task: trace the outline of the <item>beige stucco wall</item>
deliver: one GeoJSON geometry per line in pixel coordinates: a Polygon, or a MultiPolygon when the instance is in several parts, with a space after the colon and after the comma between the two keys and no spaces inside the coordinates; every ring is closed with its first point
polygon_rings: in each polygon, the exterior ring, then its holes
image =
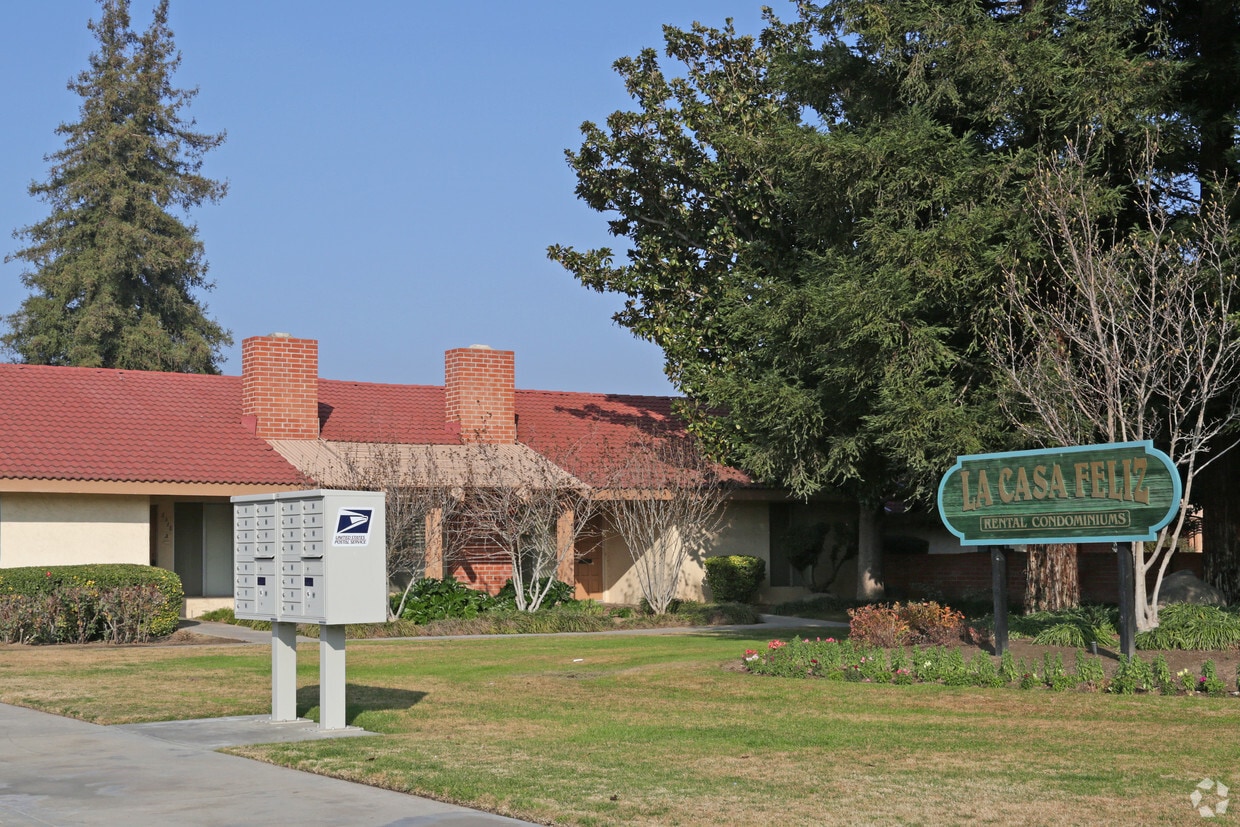
{"type": "Polygon", "coordinates": [[[0,493],[0,567],[97,563],[128,563],[149,564],[150,558],[149,497],[145,496],[0,493]]]}
{"type": "MultiPolygon", "coordinates": [[[[710,546],[709,556],[748,555],[761,558],[769,563],[769,508],[765,502],[734,502],[727,505],[723,521],[710,546]]],[[[610,533],[603,541],[604,602],[636,604],[640,601],[642,594],[630,554],[622,539],[610,533]]],[[[691,556],[682,567],[676,594],[678,598],[702,601],[708,599],[704,587],[705,569],[701,559],[691,556]]]]}

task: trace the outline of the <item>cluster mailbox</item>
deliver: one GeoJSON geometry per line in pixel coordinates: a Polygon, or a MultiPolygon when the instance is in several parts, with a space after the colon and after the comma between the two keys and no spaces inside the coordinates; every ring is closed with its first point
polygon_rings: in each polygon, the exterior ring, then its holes
{"type": "Polygon", "coordinates": [[[235,611],[237,618],[277,622],[337,625],[386,621],[386,547],[383,492],[312,490],[232,497],[234,517],[235,611]]]}

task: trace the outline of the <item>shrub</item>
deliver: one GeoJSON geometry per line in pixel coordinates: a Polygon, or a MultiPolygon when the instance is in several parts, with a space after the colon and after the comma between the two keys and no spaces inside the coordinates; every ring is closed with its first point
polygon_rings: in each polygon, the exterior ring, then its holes
{"type": "Polygon", "coordinates": [[[1149,666],[1138,655],[1130,658],[1122,654],[1119,657],[1119,664],[1109,686],[1109,691],[1119,694],[1132,694],[1138,691],[1148,691],[1153,686],[1153,675],[1149,666]]]}
{"type": "MultiPolygon", "coordinates": [[[[666,613],[672,615],[678,614],[685,603],[682,599],[677,598],[673,598],[667,603],[666,613]]],[[[643,614],[648,615],[655,614],[646,597],[643,596],[639,602],[638,610],[643,614]]]]}
{"type": "Polygon", "coordinates": [[[1046,686],[1053,691],[1063,691],[1074,685],[1075,681],[1066,672],[1063,665],[1062,656],[1058,653],[1045,652],[1043,658],[1043,680],[1046,686]]]}
{"type": "Polygon", "coordinates": [[[1106,682],[1104,668],[1100,657],[1095,656],[1091,658],[1087,657],[1083,649],[1078,649],[1076,653],[1075,668],[1075,680],[1078,685],[1088,689],[1099,690],[1104,689],[1106,682]]]}
{"type": "Polygon", "coordinates": [[[1017,681],[1020,676],[1010,649],[1005,649],[1001,657],[999,670],[999,674],[1005,683],[1009,684],[1017,681]]]}
{"type": "Polygon", "coordinates": [[[1175,695],[1177,688],[1164,656],[1160,653],[1156,656],[1151,664],[1151,673],[1154,687],[1163,695],[1175,695]]]}
{"type": "Polygon", "coordinates": [[[888,648],[903,645],[908,634],[909,628],[907,622],[901,617],[897,608],[881,604],[871,604],[848,610],[850,621],[849,639],[873,646],[888,648]]]}
{"type": "MultiPolygon", "coordinates": [[[[467,619],[476,617],[479,613],[495,607],[497,599],[482,591],[470,588],[454,579],[421,578],[412,584],[408,592],[400,619],[420,624],[447,619],[467,619]]],[[[399,607],[401,595],[396,593],[391,598],[393,612],[399,607]]]]}
{"type": "Polygon", "coordinates": [[[1020,672],[1019,687],[1022,689],[1031,689],[1037,686],[1041,685],[1041,681],[1035,669],[1027,664],[1024,658],[1019,661],[1018,670],[1020,672]]]}
{"type": "Polygon", "coordinates": [[[981,687],[999,687],[1008,682],[997,672],[992,656],[982,652],[977,652],[968,664],[968,670],[972,684],[981,687]]]}
{"type": "Polygon", "coordinates": [[[1135,642],[1138,649],[1153,649],[1222,650],[1240,644],[1240,616],[1235,611],[1217,607],[1188,604],[1169,604],[1159,609],[1159,627],[1136,635],[1135,642]]]}
{"type": "Polygon", "coordinates": [[[972,676],[964,660],[962,651],[958,648],[949,649],[946,656],[941,662],[941,679],[946,686],[966,686],[972,684],[972,676]]]}
{"type": "MultiPolygon", "coordinates": [[[[547,583],[554,578],[543,577],[526,586],[526,594],[541,592],[546,587],[547,591],[539,608],[549,608],[559,604],[575,602],[575,590],[573,586],[557,579],[547,589],[547,583]]],[[[510,577],[496,596],[496,600],[502,605],[507,604],[515,605],[516,589],[510,577]]]]}
{"type": "Polygon", "coordinates": [[[92,564],[71,566],[23,567],[0,570],[0,640],[43,643],[76,642],[99,639],[115,642],[139,641],[171,634],[177,628],[183,603],[183,590],[178,576],[171,571],[138,564],[92,564]]]}
{"type": "Polygon", "coordinates": [[[960,639],[964,617],[962,613],[951,608],[933,601],[909,602],[901,607],[896,603],[902,618],[909,626],[909,643],[937,645],[944,644],[960,639]]]}
{"type": "MultiPolygon", "coordinates": [[[[230,607],[223,607],[204,612],[196,618],[201,621],[207,621],[220,622],[249,628],[260,631],[271,631],[271,621],[243,619],[236,618],[234,609],[230,607]]],[[[307,624],[305,628],[312,628],[317,631],[317,624],[307,624]]],[[[306,634],[300,626],[297,634],[306,634]]]]}
{"type": "Polygon", "coordinates": [[[704,560],[706,584],[711,590],[714,601],[720,603],[730,602],[747,603],[753,602],[766,573],[765,561],[756,557],[741,555],[708,557],[704,560]]]}
{"type": "Polygon", "coordinates": [[[1217,667],[1213,660],[1207,660],[1203,665],[1198,683],[1198,689],[1213,697],[1220,697],[1227,694],[1226,686],[1217,673],[1217,667]]]}
{"type": "Polygon", "coordinates": [[[947,657],[946,650],[943,646],[936,646],[924,651],[919,647],[914,647],[912,657],[914,674],[919,681],[926,682],[935,682],[942,678],[945,662],[947,657]]]}
{"type": "Polygon", "coordinates": [[[686,624],[698,626],[721,625],[752,625],[762,621],[752,606],[742,603],[720,603],[702,604],[691,601],[683,601],[676,616],[682,619],[686,624]]]}
{"type": "Polygon", "coordinates": [[[1084,648],[1095,642],[1107,646],[1115,645],[1116,637],[1117,611],[1111,607],[1096,605],[1084,605],[1076,608],[1059,611],[1046,611],[1014,616],[1009,619],[1011,636],[1031,639],[1036,644],[1079,648],[1084,648]]]}
{"type": "Polygon", "coordinates": [[[870,645],[888,648],[900,645],[941,645],[959,639],[964,618],[960,612],[932,601],[901,604],[871,604],[848,610],[850,621],[850,638],[870,645]]]}

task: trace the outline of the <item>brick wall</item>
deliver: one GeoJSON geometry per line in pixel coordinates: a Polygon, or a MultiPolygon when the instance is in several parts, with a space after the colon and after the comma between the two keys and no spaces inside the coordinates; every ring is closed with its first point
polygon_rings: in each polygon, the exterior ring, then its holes
{"type": "Polygon", "coordinates": [[[256,436],[267,439],[315,439],[319,436],[318,389],[318,344],[316,340],[294,338],[285,333],[245,338],[242,344],[242,415],[256,417],[256,436]]]}
{"type": "MultiPolygon", "coordinates": [[[[956,554],[926,554],[886,555],[884,561],[885,584],[889,601],[933,597],[947,600],[990,599],[992,578],[989,552],[978,551],[956,554]]],[[[1078,572],[1082,602],[1116,603],[1118,599],[1118,561],[1109,550],[1087,548],[1078,552],[1078,572]]],[[[1007,583],[1009,602],[1016,606],[1023,602],[1026,572],[1026,554],[1009,553],[1007,583]]],[[[1178,553],[1173,556],[1167,574],[1184,569],[1202,577],[1202,554],[1178,553]]],[[[1151,572],[1147,580],[1148,587],[1152,589],[1155,573],[1151,572]]]]}
{"type": "Polygon", "coordinates": [[[516,442],[515,393],[515,361],[513,351],[498,351],[482,345],[450,350],[445,353],[445,410],[447,422],[458,427],[463,441],[490,444],[510,444],[516,442]]]}
{"type": "MultiPolygon", "coordinates": [[[[955,554],[916,554],[884,555],[883,573],[887,599],[900,600],[926,598],[941,598],[948,601],[962,599],[990,599],[992,580],[990,556],[988,550],[955,554]]],[[[1023,601],[1025,584],[1025,566],[1024,555],[1009,553],[1007,585],[1009,602],[1017,604],[1023,601]]]]}
{"type": "Polygon", "coordinates": [[[491,546],[479,545],[465,548],[457,561],[449,564],[447,568],[447,576],[473,588],[495,595],[512,576],[512,565],[507,555],[491,546]]]}

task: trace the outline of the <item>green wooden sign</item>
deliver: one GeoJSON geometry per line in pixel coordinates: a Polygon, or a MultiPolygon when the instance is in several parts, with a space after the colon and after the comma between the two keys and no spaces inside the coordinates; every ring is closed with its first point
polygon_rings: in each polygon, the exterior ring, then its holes
{"type": "Polygon", "coordinates": [[[1179,474],[1168,456],[1146,441],[962,456],[943,477],[938,490],[938,508],[945,526],[966,545],[1071,543],[1155,540],[1157,531],[1169,522],[1179,506],[1182,490],[1179,474]]]}

